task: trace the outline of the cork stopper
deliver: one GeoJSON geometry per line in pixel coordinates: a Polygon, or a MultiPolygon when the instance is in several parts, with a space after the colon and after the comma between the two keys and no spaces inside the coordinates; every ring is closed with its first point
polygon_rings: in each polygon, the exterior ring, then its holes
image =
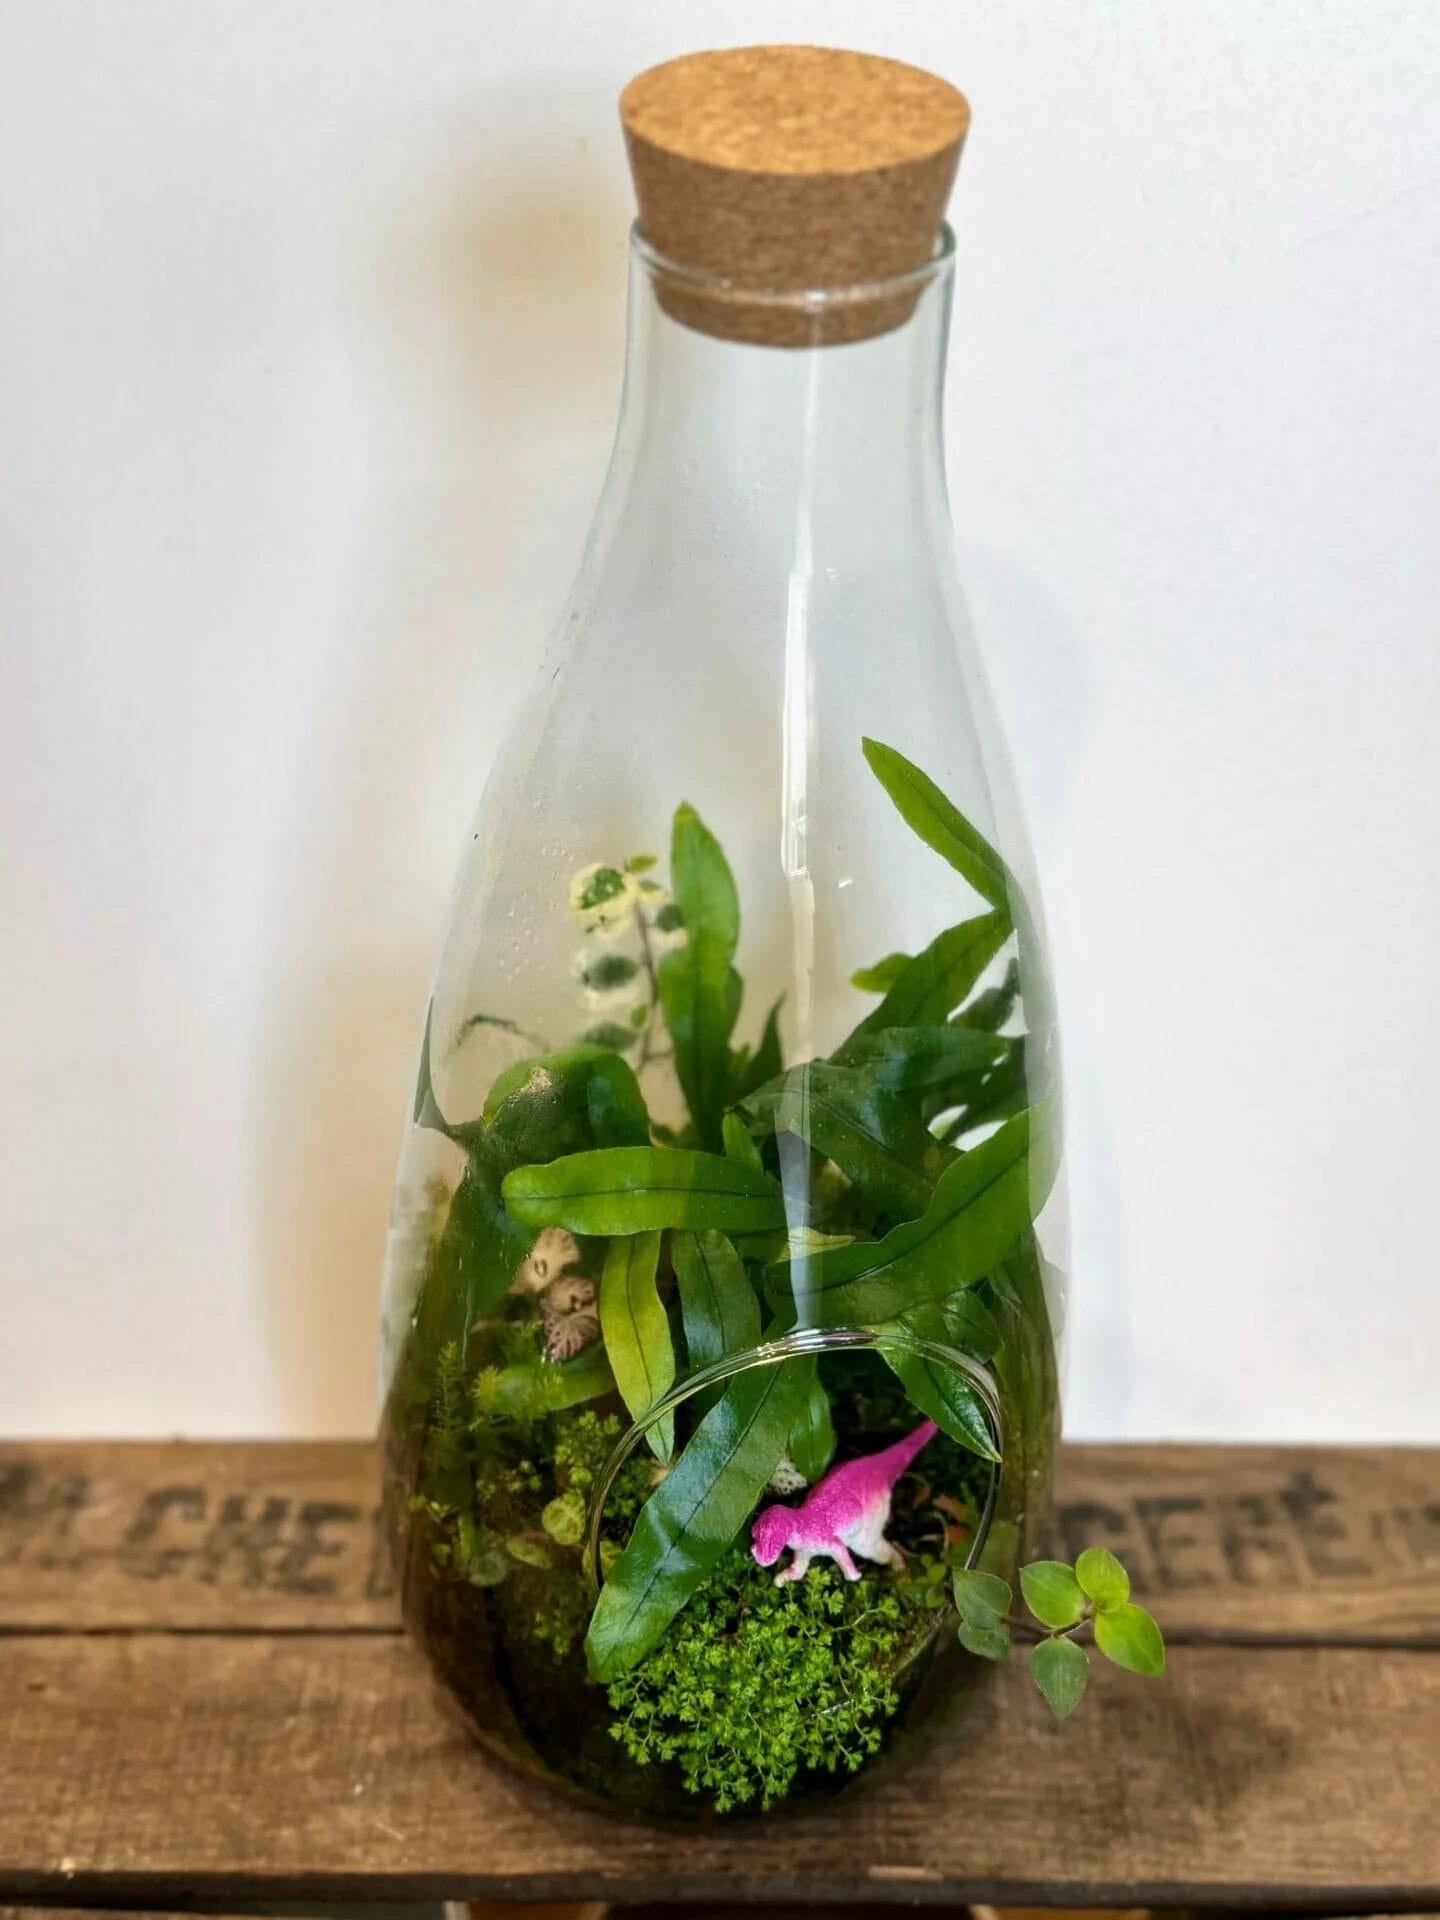
{"type": "Polygon", "coordinates": [[[920,294],[919,282],[886,286],[932,260],[970,115],[967,101],[953,86],[922,69],[881,57],[829,48],[778,45],[740,48],[685,55],[640,73],[622,92],[620,108],[638,200],[640,229],[649,246],[676,270],[656,273],[659,298],[672,316],[704,332],[753,343],[794,346],[853,341],[886,331],[906,320],[920,294]]]}

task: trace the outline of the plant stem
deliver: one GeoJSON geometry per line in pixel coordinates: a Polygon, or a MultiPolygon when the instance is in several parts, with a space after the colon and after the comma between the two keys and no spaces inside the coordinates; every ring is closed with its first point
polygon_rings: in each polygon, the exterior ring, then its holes
{"type": "Polygon", "coordinates": [[[658,977],[650,937],[649,925],[641,904],[637,901],[633,910],[640,938],[642,964],[648,981],[649,1003],[646,1023],[643,1031],[637,1071],[643,1071],[654,1057],[651,1044],[658,1004],[658,977]]]}
{"type": "Polygon", "coordinates": [[[1091,1624],[1090,1616],[1086,1615],[1071,1628],[1052,1630],[1039,1627],[1032,1621],[1008,1613],[1002,1616],[1002,1623],[1027,1641],[1037,1642],[1049,1638],[1078,1639],[1083,1630],[1091,1624]]]}
{"type": "Polygon", "coordinates": [[[1002,1616],[1002,1624],[1025,1640],[1037,1642],[1043,1638],[1049,1637],[1047,1633],[1038,1628],[1035,1623],[1016,1615],[1008,1614],[1002,1616]]]}

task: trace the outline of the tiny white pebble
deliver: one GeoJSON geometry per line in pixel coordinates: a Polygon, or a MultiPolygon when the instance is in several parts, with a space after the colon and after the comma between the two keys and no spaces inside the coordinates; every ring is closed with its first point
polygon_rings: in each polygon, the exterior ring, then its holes
{"type": "Polygon", "coordinates": [[[363,1782],[356,1782],[352,1790],[354,1796],[360,1796],[365,1790],[363,1782]]]}

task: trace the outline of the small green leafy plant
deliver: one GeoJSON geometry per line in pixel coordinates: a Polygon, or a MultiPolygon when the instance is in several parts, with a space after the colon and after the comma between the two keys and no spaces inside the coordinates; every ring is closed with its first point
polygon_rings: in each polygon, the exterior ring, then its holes
{"type": "Polygon", "coordinates": [[[850,1585],[828,1569],[779,1589],[742,1548],[731,1548],[687,1609],[684,1632],[667,1637],[608,1687],[613,1736],[638,1764],[675,1763],[688,1790],[707,1795],[722,1813],[758,1800],[763,1809],[786,1796],[802,1771],[854,1772],[880,1747],[884,1724],[897,1710],[896,1656],[914,1631],[897,1589],[868,1581],[850,1585]]]}
{"type": "MultiPolygon", "coordinates": [[[[1039,1560],[1020,1569],[1020,1586],[1027,1608],[1044,1632],[1031,1648],[1029,1671],[1057,1718],[1066,1718],[1078,1704],[1089,1682],[1089,1657],[1076,1636],[1088,1626],[1098,1651],[1124,1670],[1154,1678],[1165,1671],[1165,1647],[1159,1627],[1148,1612],[1130,1600],[1130,1576],[1111,1552],[1097,1547],[1084,1550],[1073,1565],[1054,1560],[1039,1560]]],[[[1002,1578],[981,1571],[957,1569],[953,1576],[953,1599],[960,1618],[959,1639],[967,1650],[983,1658],[1004,1662],[1010,1654],[1012,1629],[1024,1625],[1011,1618],[1012,1590],[1002,1578]]]]}
{"type": "MultiPolygon", "coordinates": [[[[875,1001],[828,1056],[785,1064],[778,1001],[741,1042],[740,898],[720,841],[689,804],[675,811],[666,870],[653,853],[593,862],[574,875],[567,904],[585,942],[572,973],[589,1022],[574,1043],[553,1047],[497,1015],[474,1014],[459,1033],[535,1050],[498,1073],[476,1119],[451,1123],[435,1097],[428,1030],[413,1114],[463,1154],[464,1171],[434,1225],[392,1407],[413,1444],[413,1508],[434,1576],[486,1601],[502,1633],[584,1661],[632,1761],[669,1763],[719,1807],[778,1798],[801,1772],[849,1770],[874,1750],[897,1704],[895,1648],[930,1633],[976,1510],[968,1475],[998,1476],[1001,1511],[1028,1504],[1046,1469],[1054,1419],[1053,1357],[1034,1220],[1054,1177],[1050,1013],[1040,970],[1027,974],[1028,1032],[1017,1032],[1021,963],[1036,956],[1026,903],[1001,857],[925,774],[890,746],[864,741],[864,760],[903,821],[978,895],[980,907],[913,954],[892,952],[852,977],[875,1001]],[[744,1530],[765,1499],[822,1478],[840,1444],[903,1430],[919,1411],[940,1430],[917,1493],[935,1538],[908,1543],[906,1565],[847,1586],[820,1568],[780,1593],[749,1557],[744,1530]],[[687,1399],[666,1401],[676,1382],[798,1329],[868,1328],[897,1398],[884,1418],[854,1418],[862,1389],[833,1354],[740,1368],[687,1399]],[[593,1592],[585,1564],[588,1516],[605,1455],[630,1419],[646,1428],[605,1503],[593,1592]],[[684,1101],[684,1119],[654,1117],[645,1092],[661,1069],[684,1101]],[[997,1383],[1009,1436],[1003,1458],[980,1368],[997,1383]]],[[[1075,1629],[1089,1619],[1102,1652],[1144,1671],[1138,1609],[1077,1564],[1078,1611],[1037,1647],[1032,1667],[1053,1705],[1074,1688],[1075,1629]]],[[[990,1658],[1009,1648],[1008,1589],[988,1575],[953,1576],[963,1643],[990,1658]]]]}

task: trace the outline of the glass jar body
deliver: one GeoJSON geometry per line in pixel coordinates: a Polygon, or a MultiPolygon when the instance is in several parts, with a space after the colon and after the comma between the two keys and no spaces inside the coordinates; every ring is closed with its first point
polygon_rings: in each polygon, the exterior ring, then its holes
{"type": "Polygon", "coordinates": [[[386,1285],[386,1499],[409,1624],[481,1739],[514,1763],[599,1798],[654,1812],[756,1809],[831,1789],[886,1751],[919,1710],[964,1703],[946,1581],[956,1565],[1006,1572],[1035,1539],[1055,1436],[1057,1088],[1053,1013],[1025,844],[951,566],[938,428],[949,258],[917,277],[902,323],[856,345],[766,349],[710,338],[667,317],[663,265],[636,247],[627,391],[615,461],[580,578],[535,704],[488,786],[437,975],[396,1199],[386,1285]]]}

